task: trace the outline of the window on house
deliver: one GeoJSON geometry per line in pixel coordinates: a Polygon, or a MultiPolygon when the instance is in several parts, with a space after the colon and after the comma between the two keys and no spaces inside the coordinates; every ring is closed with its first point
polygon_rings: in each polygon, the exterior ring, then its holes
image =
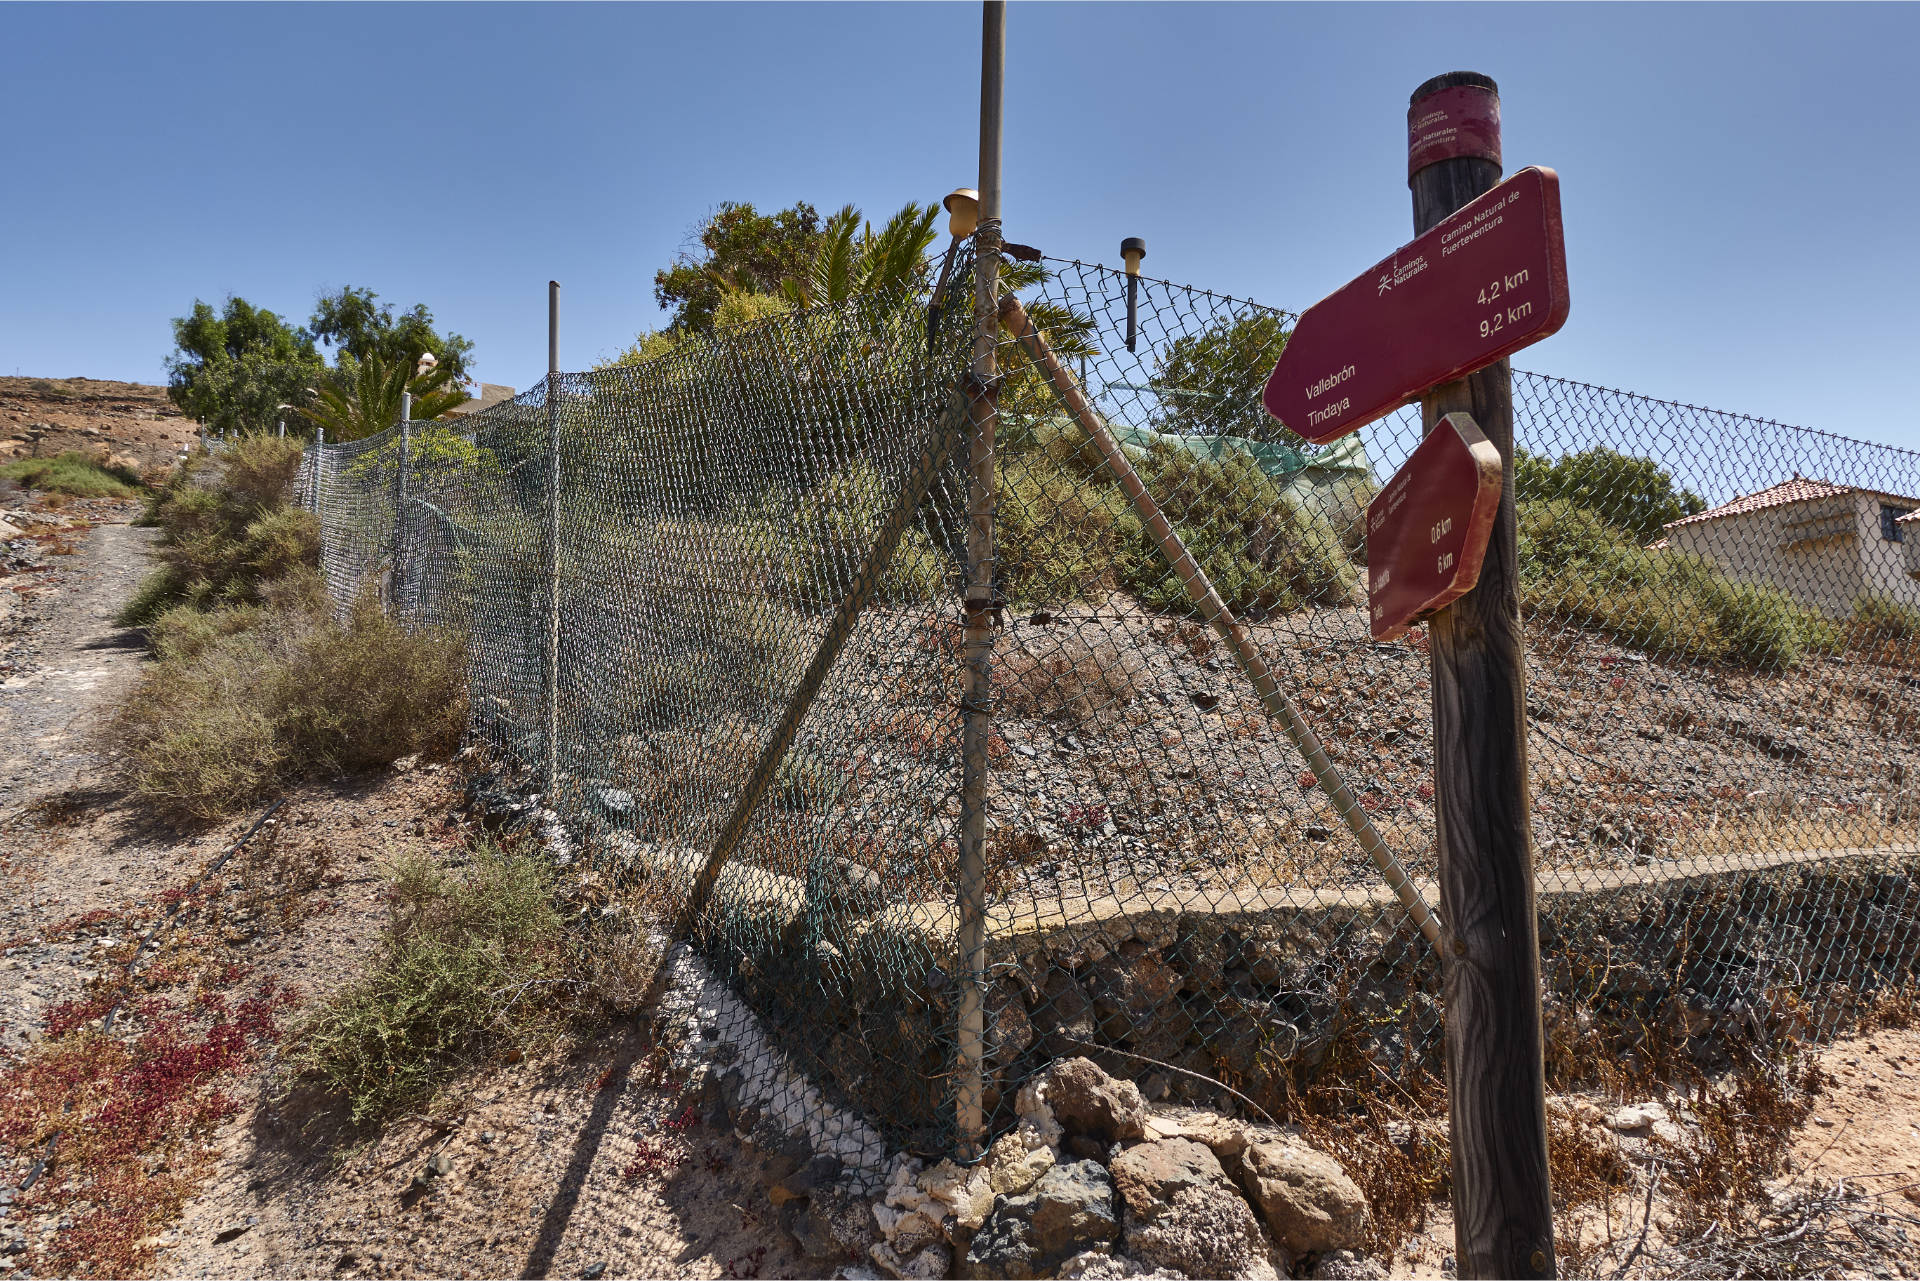
{"type": "Polygon", "coordinates": [[[1883,539],[1895,542],[1904,542],[1902,529],[1898,522],[1901,518],[1908,515],[1915,509],[1896,506],[1883,503],[1880,507],[1880,521],[1883,539]]]}

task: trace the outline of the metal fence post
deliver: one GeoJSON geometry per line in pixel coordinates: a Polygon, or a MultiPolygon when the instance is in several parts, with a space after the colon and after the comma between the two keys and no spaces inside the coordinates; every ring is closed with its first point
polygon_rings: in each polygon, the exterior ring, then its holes
{"type": "Polygon", "coordinates": [[[544,645],[545,740],[544,750],[543,795],[549,808],[557,808],[557,782],[559,769],[560,517],[559,496],[561,480],[558,329],[560,284],[549,281],[548,369],[546,395],[548,434],[548,461],[545,512],[545,567],[546,587],[544,645]]]}
{"type": "Polygon", "coordinates": [[[322,480],[322,471],[324,460],[324,427],[316,427],[314,446],[313,475],[313,508],[320,530],[322,549],[322,562],[324,567],[325,534],[322,480]]]}
{"type": "Polygon", "coordinates": [[[975,340],[969,392],[967,535],[967,576],[964,605],[965,694],[962,745],[962,802],[957,893],[958,997],[956,1123],[960,1153],[969,1160],[980,1155],[984,1145],[985,852],[988,751],[992,699],[990,662],[994,636],[994,440],[997,416],[998,267],[1001,250],[1001,116],[1004,61],[1004,0],[984,0],[981,80],[979,222],[975,237],[975,340]]]}
{"type": "Polygon", "coordinates": [[[411,409],[412,393],[402,391],[394,490],[395,504],[389,565],[388,598],[388,613],[397,613],[400,601],[401,563],[405,507],[407,499],[407,474],[409,458],[411,409]]]}

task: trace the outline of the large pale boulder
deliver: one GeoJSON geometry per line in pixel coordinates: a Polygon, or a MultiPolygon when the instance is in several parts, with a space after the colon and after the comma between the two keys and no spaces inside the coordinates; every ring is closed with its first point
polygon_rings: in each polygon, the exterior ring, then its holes
{"type": "Polygon", "coordinates": [[[1281,1140],[1251,1143],[1230,1161],[1246,1194],[1257,1207],[1275,1241],[1294,1254],[1354,1248],[1362,1243],[1369,1226],[1368,1206],[1362,1193],[1334,1158],[1301,1142],[1281,1140]]]}

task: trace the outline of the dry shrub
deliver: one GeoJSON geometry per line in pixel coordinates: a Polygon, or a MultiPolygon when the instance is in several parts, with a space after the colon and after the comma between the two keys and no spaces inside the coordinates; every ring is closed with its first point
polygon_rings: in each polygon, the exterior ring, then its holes
{"type": "Polygon", "coordinates": [[[415,753],[441,758],[455,751],[465,727],[466,677],[464,645],[454,639],[410,631],[382,611],[376,598],[365,594],[343,624],[324,625],[311,636],[277,682],[281,727],[296,761],[304,768],[348,772],[378,767],[415,753]]]}
{"type": "Polygon", "coordinates": [[[1077,630],[1053,630],[1032,635],[1023,628],[1009,636],[1006,648],[994,657],[998,707],[1013,713],[1040,719],[1059,719],[1075,726],[1111,721],[1139,696],[1144,676],[1139,658],[1102,636],[1090,641],[1077,630]]]}
{"type": "Polygon", "coordinates": [[[460,1066],[530,1047],[556,1036],[564,1024],[553,992],[569,987],[561,916],[555,904],[552,868],[539,853],[484,846],[474,850],[471,865],[458,876],[418,855],[404,858],[393,868],[390,921],[366,973],[309,1015],[296,1030],[290,1061],[298,1074],[343,1098],[355,1123],[374,1120],[426,1099],[460,1066]]]}
{"type": "MultiPolygon", "coordinates": [[[[663,939],[644,928],[632,910],[622,910],[606,928],[592,930],[577,950],[575,966],[583,987],[581,994],[586,1013],[606,1018],[626,1018],[640,1011],[652,999],[655,977],[664,958],[663,939]]],[[[630,895],[629,908],[646,903],[642,895],[630,895]]]]}
{"type": "Polygon", "coordinates": [[[464,730],[466,703],[465,646],[455,638],[409,631],[383,615],[374,601],[366,598],[342,621],[315,609],[311,585],[288,584],[267,608],[241,607],[205,614],[170,610],[157,630],[161,658],[105,724],[101,745],[117,751],[120,773],[132,791],[169,818],[211,820],[257,802],[292,777],[370,769],[412,754],[450,755],[464,730]]]}
{"type": "Polygon", "coordinates": [[[164,487],[154,493],[140,523],[159,526],[163,531],[156,551],[161,563],[116,618],[121,626],[147,626],[173,606],[184,604],[204,609],[262,602],[265,585],[319,563],[319,525],[312,513],[287,505],[302,456],[300,442],[273,437],[248,437],[221,455],[197,454],[175,471],[164,487]]]}
{"type": "Polygon", "coordinates": [[[1685,1097],[1684,1108],[1692,1123],[1680,1140],[1653,1139],[1658,1157],[1671,1173],[1672,1234],[1683,1238],[1728,1229],[1757,1219],[1773,1206],[1769,1183],[1783,1170],[1798,1128],[1806,1119],[1826,1080],[1816,1060],[1806,1054],[1769,1062],[1749,1063],[1724,1082],[1696,1081],[1685,1097]]]}

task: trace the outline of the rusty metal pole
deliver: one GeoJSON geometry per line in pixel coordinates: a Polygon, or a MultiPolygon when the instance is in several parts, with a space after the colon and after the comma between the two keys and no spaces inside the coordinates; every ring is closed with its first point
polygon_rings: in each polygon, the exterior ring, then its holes
{"type": "Polygon", "coordinates": [[[557,281],[549,281],[548,366],[545,399],[548,429],[548,457],[545,511],[545,570],[546,584],[544,652],[544,741],[543,798],[546,807],[558,812],[559,735],[560,561],[561,552],[560,519],[561,452],[560,448],[558,324],[560,287],[557,281]]]}
{"type": "Polygon", "coordinates": [[[1004,61],[1004,0],[985,0],[983,7],[980,125],[979,223],[975,235],[975,338],[968,399],[969,412],[967,530],[967,575],[964,604],[965,695],[962,746],[962,799],[957,897],[958,988],[956,1118],[960,1153],[967,1160],[981,1155],[984,1146],[985,871],[986,801],[991,700],[990,662],[995,628],[993,522],[998,383],[998,280],[1001,249],[1001,116],[1004,61]]]}

